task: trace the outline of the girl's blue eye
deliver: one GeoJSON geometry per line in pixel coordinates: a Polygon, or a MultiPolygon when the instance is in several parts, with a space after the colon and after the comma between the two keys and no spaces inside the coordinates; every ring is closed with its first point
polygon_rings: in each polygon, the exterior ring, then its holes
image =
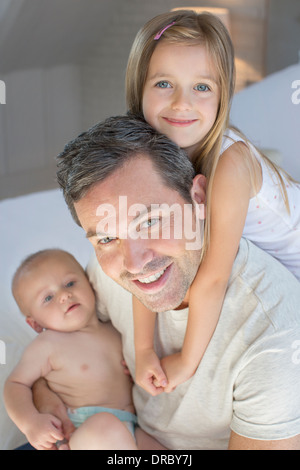
{"type": "Polygon", "coordinates": [[[210,89],[207,85],[203,84],[199,84],[195,86],[195,89],[198,91],[205,92],[210,91],[210,89]]]}
{"type": "Polygon", "coordinates": [[[76,283],[73,281],[71,281],[67,283],[66,287],[71,287],[76,283]]]}
{"type": "Polygon", "coordinates": [[[45,297],[44,301],[47,302],[51,301],[52,297],[53,296],[49,295],[45,297]]]}
{"type": "Polygon", "coordinates": [[[170,84],[166,81],[161,81],[157,83],[156,86],[156,87],[163,88],[169,88],[170,86],[170,84]]]}

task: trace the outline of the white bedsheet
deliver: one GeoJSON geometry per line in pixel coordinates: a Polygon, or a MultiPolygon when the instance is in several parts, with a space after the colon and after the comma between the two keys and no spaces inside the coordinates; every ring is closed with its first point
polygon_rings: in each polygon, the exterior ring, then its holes
{"type": "Polygon", "coordinates": [[[7,416],[3,402],[3,386],[6,378],[19,359],[25,346],[31,341],[35,334],[25,322],[19,311],[11,294],[11,279],[20,262],[29,254],[35,251],[46,248],[57,247],[64,249],[72,253],[85,268],[93,248],[85,237],[84,231],[75,224],[65,203],[60,190],[52,190],[33,194],[26,196],[0,201],[0,229],[1,237],[0,260],[0,287],[1,291],[0,316],[0,392],[1,396],[0,407],[0,450],[13,449],[27,441],[7,416]]]}

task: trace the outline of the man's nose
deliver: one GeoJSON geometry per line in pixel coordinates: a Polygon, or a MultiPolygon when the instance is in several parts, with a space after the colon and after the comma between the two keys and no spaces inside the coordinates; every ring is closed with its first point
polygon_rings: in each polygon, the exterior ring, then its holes
{"type": "Polygon", "coordinates": [[[126,271],[132,274],[142,273],[144,266],[148,263],[154,258],[154,254],[146,240],[141,239],[135,240],[129,238],[124,240],[120,240],[121,244],[121,249],[123,260],[123,266],[126,271]]]}

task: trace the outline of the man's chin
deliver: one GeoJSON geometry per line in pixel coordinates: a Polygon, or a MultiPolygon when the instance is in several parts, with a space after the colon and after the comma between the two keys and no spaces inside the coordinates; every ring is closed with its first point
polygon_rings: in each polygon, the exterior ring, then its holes
{"type": "Polygon", "coordinates": [[[163,289],[159,292],[153,293],[147,293],[139,289],[131,283],[123,282],[117,281],[119,284],[133,295],[147,308],[152,312],[161,313],[166,311],[173,310],[180,308],[184,308],[187,306],[181,306],[185,298],[188,287],[184,288],[183,282],[178,289],[163,289]]]}
{"type": "Polygon", "coordinates": [[[136,296],[144,306],[153,312],[160,313],[165,312],[171,310],[179,309],[183,301],[183,298],[178,299],[168,299],[164,298],[163,300],[159,300],[149,299],[145,298],[145,296],[137,296],[136,294],[136,296]]]}

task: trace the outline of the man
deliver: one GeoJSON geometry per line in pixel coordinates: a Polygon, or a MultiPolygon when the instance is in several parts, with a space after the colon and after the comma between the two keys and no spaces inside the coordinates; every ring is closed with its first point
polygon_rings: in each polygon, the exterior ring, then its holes
{"type": "MultiPolygon", "coordinates": [[[[196,274],[201,258],[201,244],[196,242],[190,248],[191,233],[197,242],[199,212],[196,208],[205,201],[205,179],[200,175],[195,176],[189,160],[177,146],[158,134],[141,120],[127,116],[108,119],[68,144],[58,160],[58,179],[74,219],[82,226],[95,249],[96,258],[91,261],[87,271],[97,293],[100,316],[104,321],[110,319],[122,335],[124,356],[131,373],[134,378],[134,347],[131,302],[131,293],[135,295],[148,307],[158,312],[156,330],[156,350],[159,357],[179,352],[183,343],[188,312],[189,288],[196,274]],[[175,204],[183,216],[180,237],[176,232],[175,216],[169,211],[163,211],[175,204]],[[170,228],[168,237],[161,236],[166,225],[170,228]],[[192,219],[184,209],[193,206],[192,219]]],[[[300,338],[300,290],[298,281],[274,259],[242,238],[233,268],[218,325],[195,375],[169,394],[163,393],[153,398],[138,386],[134,387],[134,402],[141,427],[169,449],[300,449],[300,367],[293,355],[300,338]]]]}

